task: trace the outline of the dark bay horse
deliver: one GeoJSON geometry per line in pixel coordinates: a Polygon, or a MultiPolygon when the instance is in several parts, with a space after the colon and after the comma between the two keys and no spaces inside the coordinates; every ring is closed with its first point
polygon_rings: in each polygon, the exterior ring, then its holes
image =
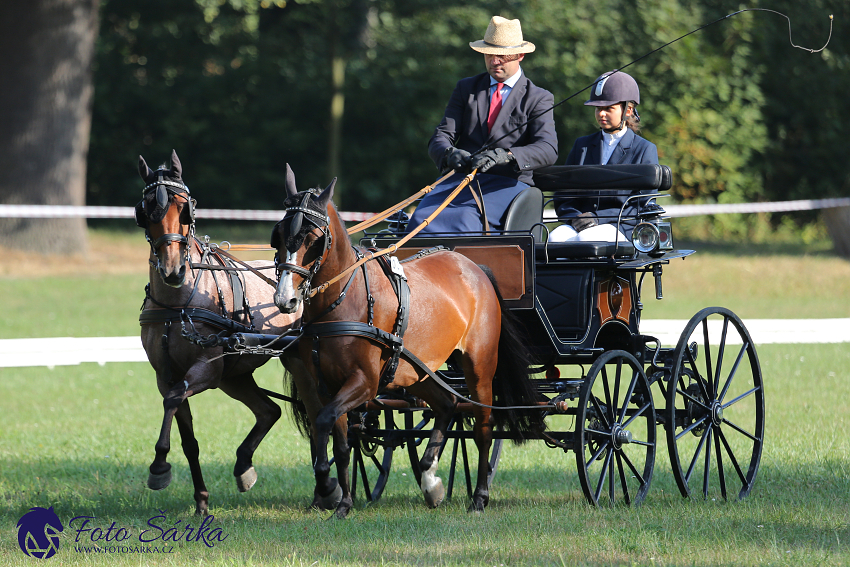
{"type": "MultiPolygon", "coordinates": [[[[139,172],[146,185],[142,200],[136,207],[136,224],[144,228],[151,247],[149,282],[140,322],[142,343],[157,377],[157,383],[164,400],[164,417],[147,485],[154,490],[164,489],[171,482],[171,466],[167,461],[172,420],[176,419],[193,480],[197,514],[207,514],[209,498],[199,463],[199,448],[194,433],[189,397],[211,388],[217,388],[246,405],[255,415],[256,423],[237,450],[234,473],[239,491],[248,491],[258,478],[251,459],[259,444],[281,415],[281,410],[255,382],[252,372],[270,359],[256,354],[222,357],[222,346],[204,348],[181,337],[181,329],[191,318],[190,329],[202,336],[227,331],[250,331],[268,334],[281,334],[300,322],[300,310],[283,315],[272,302],[274,288],[255,272],[226,270],[223,260],[195,238],[194,203],[182,178],[182,165],[173,151],[171,168],[152,171],[140,155],[139,172]]],[[[312,380],[294,352],[282,361],[309,413],[314,416],[320,406],[312,380]]],[[[342,491],[325,480],[322,495],[316,495],[313,504],[324,509],[335,507],[342,491]]],[[[269,262],[249,262],[255,269],[269,262]]]]}
{"type": "MultiPolygon", "coordinates": [[[[462,367],[472,400],[481,404],[474,407],[474,437],[479,453],[477,481],[469,511],[483,511],[489,500],[488,461],[494,425],[503,425],[512,433],[543,429],[541,411],[490,411],[494,401],[502,406],[532,403],[536,395],[528,377],[528,365],[513,329],[509,329],[498,292],[483,269],[464,256],[450,251],[439,251],[402,265],[409,288],[409,306],[405,306],[377,261],[368,262],[304,302],[312,286],[331,280],[357,261],[364,252],[353,247],[331,199],[335,180],[326,188],[297,193],[294,176],[288,168],[286,182],[286,216],[274,229],[270,245],[278,250],[278,285],[273,299],[283,313],[297,313],[303,306],[304,332],[299,343],[301,357],[312,374],[325,405],[313,422],[317,449],[314,470],[318,487],[329,481],[327,445],[332,425],[349,411],[374,398],[380,389],[403,389],[427,401],[435,416],[433,431],[420,462],[422,473],[420,487],[429,506],[437,507],[446,495],[440,478],[436,475],[439,451],[458,398],[442,387],[422,368],[403,355],[388,385],[382,382],[382,371],[393,357],[393,349],[363,336],[334,331],[342,321],[368,333],[370,328],[394,334],[400,303],[408,312],[402,344],[433,372],[452,356],[462,367]]],[[[350,446],[335,439],[333,451],[343,495],[334,516],[344,519],[352,505],[348,470],[350,446]]]]}

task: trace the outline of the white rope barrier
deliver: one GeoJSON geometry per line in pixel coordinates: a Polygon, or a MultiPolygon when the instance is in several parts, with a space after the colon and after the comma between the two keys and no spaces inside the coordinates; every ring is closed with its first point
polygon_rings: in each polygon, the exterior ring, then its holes
{"type": "MultiPolygon", "coordinates": [[[[134,207],[42,205],[16,205],[0,204],[0,218],[130,218],[134,218],[134,207]]],[[[197,208],[196,213],[197,218],[202,219],[265,221],[276,222],[283,218],[285,210],[247,210],[209,209],[197,208]]],[[[371,218],[374,213],[362,212],[342,212],[340,214],[344,221],[350,221],[359,222],[371,218]]]]}
{"type": "MultiPolygon", "coordinates": [[[[684,217],[702,215],[741,213],[787,212],[850,206],[850,198],[831,198],[825,199],[754,203],[685,205],[663,205],[668,217],[684,217]]],[[[131,207],[46,205],[18,205],[0,204],[0,218],[133,218],[135,210],[131,207]]],[[[262,221],[275,222],[283,218],[285,210],[249,210],[209,209],[198,208],[196,214],[199,219],[262,221]]],[[[359,222],[371,218],[375,213],[363,212],[340,212],[342,219],[347,222],[359,222]]],[[[552,222],[558,220],[553,210],[545,210],[543,221],[552,222]]]]}

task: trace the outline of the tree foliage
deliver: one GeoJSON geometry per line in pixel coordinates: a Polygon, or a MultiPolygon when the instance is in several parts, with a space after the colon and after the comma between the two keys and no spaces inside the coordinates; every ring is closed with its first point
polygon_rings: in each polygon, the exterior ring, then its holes
{"type": "MultiPolygon", "coordinates": [[[[136,155],[160,161],[175,147],[187,168],[187,180],[205,207],[279,207],[285,164],[290,162],[302,186],[324,184],[336,174],[345,210],[375,210],[398,201],[432,181],[437,173],[427,154],[427,144],[457,79],[484,71],[482,56],[470,50],[467,43],[482,37],[494,9],[507,18],[521,18],[524,35],[538,47],[523,63],[523,69],[535,83],[554,92],[556,102],[570,98],[554,110],[562,160],[576,138],[596,129],[592,113],[584,104],[586,89],[601,72],[622,67],[674,38],[741,8],[731,0],[577,0],[567,3],[541,0],[469,1],[460,4],[442,0],[106,0],[102,8],[89,182],[89,203],[126,204],[137,198],[140,186],[133,174],[136,155]],[[340,112],[338,148],[334,149],[334,106],[340,112]]],[[[644,135],[658,146],[662,162],[674,169],[676,200],[696,202],[729,202],[848,193],[848,178],[841,165],[840,97],[848,84],[846,40],[836,31],[829,49],[815,56],[788,46],[785,20],[772,14],[746,13],[725,20],[636,62],[626,69],[641,84],[644,135]],[[823,163],[815,174],[810,164],[823,163]]],[[[830,0],[815,0],[804,8],[791,0],[775,0],[772,7],[789,12],[798,44],[822,44],[831,9],[839,20],[850,15],[848,6],[830,7],[830,0]]]]}

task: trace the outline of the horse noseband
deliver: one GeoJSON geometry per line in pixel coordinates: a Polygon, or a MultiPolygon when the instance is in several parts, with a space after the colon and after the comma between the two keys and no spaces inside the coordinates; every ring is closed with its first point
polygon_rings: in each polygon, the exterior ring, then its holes
{"type": "Polygon", "coordinates": [[[278,280],[280,280],[281,272],[286,271],[296,273],[305,280],[301,287],[305,297],[309,292],[312,280],[318,272],[329,251],[333,240],[329,225],[329,217],[325,214],[307,207],[307,202],[311,196],[311,192],[306,192],[297,206],[288,207],[284,217],[275,227],[273,234],[277,234],[280,224],[290,218],[290,235],[299,233],[304,221],[323,231],[324,243],[322,254],[313,263],[309,269],[295,264],[281,262],[279,250],[275,255],[274,263],[278,280]]]}

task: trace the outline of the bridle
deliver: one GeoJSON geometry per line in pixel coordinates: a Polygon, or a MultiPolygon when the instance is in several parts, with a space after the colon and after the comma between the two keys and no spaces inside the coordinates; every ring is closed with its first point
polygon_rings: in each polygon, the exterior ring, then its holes
{"type": "Polygon", "coordinates": [[[191,248],[190,243],[195,237],[195,209],[196,201],[192,199],[188,188],[184,183],[169,180],[164,178],[167,170],[161,166],[156,172],[157,180],[149,184],[144,188],[141,201],[136,205],[134,213],[137,226],[145,229],[145,236],[156,259],[155,269],[160,270],[160,259],[157,251],[163,244],[174,242],[185,245],[185,254],[184,263],[188,263],[190,259],[191,248]],[[155,193],[156,203],[156,210],[166,210],[171,197],[180,197],[188,203],[190,219],[189,230],[186,236],[175,233],[167,233],[153,240],[150,234],[148,214],[145,209],[145,202],[148,196],[155,193]]]}
{"type": "Polygon", "coordinates": [[[333,239],[328,215],[312,209],[307,206],[312,195],[311,191],[305,191],[300,201],[297,205],[286,208],[284,218],[275,225],[272,235],[271,246],[277,249],[274,259],[276,274],[279,283],[283,271],[294,273],[302,277],[303,281],[299,288],[302,301],[309,301],[312,281],[327,258],[333,239]],[[288,220],[290,224],[289,229],[290,237],[299,233],[304,221],[313,226],[311,233],[318,229],[322,232],[323,247],[322,254],[308,267],[281,261],[280,252],[279,229],[288,220]]]}

